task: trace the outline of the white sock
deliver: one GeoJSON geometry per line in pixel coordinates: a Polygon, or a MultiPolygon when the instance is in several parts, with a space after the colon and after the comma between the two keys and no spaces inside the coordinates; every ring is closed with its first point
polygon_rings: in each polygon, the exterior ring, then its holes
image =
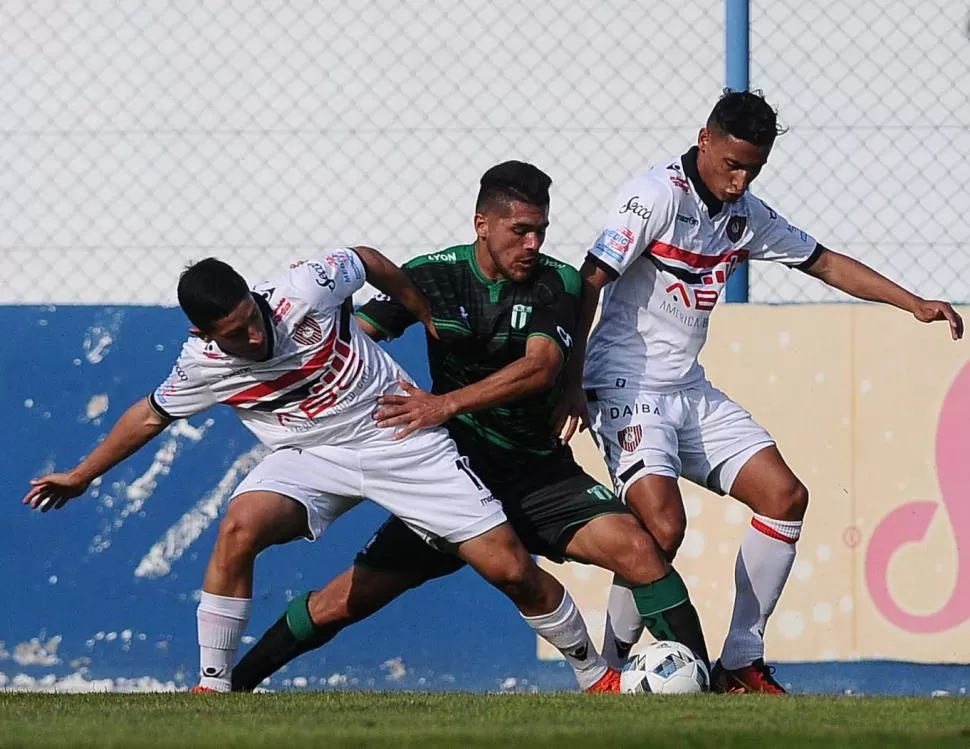
{"type": "Polygon", "coordinates": [[[591,641],[584,620],[567,591],[560,605],[551,613],[534,617],[523,617],[536,633],[559,650],[573,669],[581,689],[585,690],[592,686],[606,674],[608,668],[605,661],[596,650],[591,641]]]}
{"type": "Polygon", "coordinates": [[[644,629],[643,619],[636,605],[632,590],[628,587],[614,582],[610,589],[603,645],[603,656],[610,667],[621,671],[629,655],[630,649],[639,641],[644,629]]]}
{"type": "Polygon", "coordinates": [[[198,629],[198,638],[200,650],[200,686],[210,688],[220,692],[229,692],[231,688],[231,674],[236,653],[250,617],[252,599],[228,597],[211,594],[203,591],[197,611],[198,629]]]}
{"type": "Polygon", "coordinates": [[[764,657],[764,632],[767,621],[779,599],[792,567],[796,552],[795,542],[799,539],[802,521],[782,521],[755,514],[741,544],[735,567],[736,598],[730,627],[721,656],[721,665],[728,670],[743,668],[764,657]]]}

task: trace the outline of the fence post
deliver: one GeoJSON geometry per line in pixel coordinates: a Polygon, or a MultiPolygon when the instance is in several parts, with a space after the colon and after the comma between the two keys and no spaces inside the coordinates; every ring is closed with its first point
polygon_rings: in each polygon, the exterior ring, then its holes
{"type": "MultiPolygon", "coordinates": [[[[750,32],[749,17],[749,0],[725,0],[725,59],[726,87],[732,90],[747,90],[749,86],[749,36],[750,32]]],[[[735,269],[728,281],[726,298],[727,302],[743,303],[748,302],[749,288],[748,263],[744,263],[735,269]]]]}

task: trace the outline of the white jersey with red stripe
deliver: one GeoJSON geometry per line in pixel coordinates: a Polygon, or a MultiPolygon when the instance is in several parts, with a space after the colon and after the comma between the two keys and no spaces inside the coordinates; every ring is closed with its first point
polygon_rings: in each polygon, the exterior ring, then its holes
{"type": "Polygon", "coordinates": [[[627,387],[645,391],[668,392],[684,389],[706,378],[697,358],[707,338],[709,319],[731,273],[745,259],[774,260],[793,266],[811,263],[818,246],[815,239],[783,218],[760,199],[746,191],[735,203],[720,204],[708,191],[696,173],[696,149],[656,166],[626,183],[610,210],[605,228],[588,254],[593,260],[619,276],[605,288],[600,319],[590,338],[583,382],[587,388],[627,387]]]}
{"type": "Polygon", "coordinates": [[[410,379],[394,360],[358,328],[350,305],[351,295],[365,283],[365,268],[356,252],[344,247],[294,265],[285,275],[252,288],[272,339],[270,356],[265,361],[255,361],[227,354],[214,343],[191,337],[184,345],[170,376],[148,398],[154,409],[170,418],[186,418],[219,403],[232,406],[246,427],[270,448],[356,445],[389,440],[388,430],[378,428],[371,417],[378,396],[387,392],[402,393],[397,378],[410,379]]]}

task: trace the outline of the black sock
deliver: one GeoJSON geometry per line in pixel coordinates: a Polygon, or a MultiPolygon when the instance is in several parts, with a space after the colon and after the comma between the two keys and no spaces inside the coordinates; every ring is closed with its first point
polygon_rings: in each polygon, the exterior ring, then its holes
{"type": "Polygon", "coordinates": [[[266,678],[297,657],[327,643],[335,636],[336,632],[329,628],[314,628],[308,610],[308,595],[304,594],[291,601],[286,613],[271,626],[232,670],[232,692],[251,692],[266,678]]]}

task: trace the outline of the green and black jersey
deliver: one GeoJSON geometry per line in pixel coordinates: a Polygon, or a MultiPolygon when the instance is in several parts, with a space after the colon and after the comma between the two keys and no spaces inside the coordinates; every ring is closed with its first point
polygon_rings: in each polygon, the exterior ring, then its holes
{"type": "MultiPolygon", "coordinates": [[[[579,273],[571,266],[540,254],[539,269],[533,280],[520,284],[503,279],[492,281],[483,274],[476,260],[474,245],[463,245],[415,258],[404,265],[404,271],[429,300],[440,341],[427,336],[429,362],[434,394],[444,394],[478,381],[523,357],[529,337],[544,336],[555,342],[566,360],[572,348],[581,286],[579,273]]],[[[570,453],[551,432],[552,414],[560,389],[557,383],[552,389],[507,405],[457,416],[448,426],[463,452],[477,452],[477,464],[485,463],[501,471],[527,466],[539,456],[564,457],[570,453]]],[[[377,297],[361,307],[357,314],[393,339],[416,321],[406,309],[385,297],[377,297]]]]}

